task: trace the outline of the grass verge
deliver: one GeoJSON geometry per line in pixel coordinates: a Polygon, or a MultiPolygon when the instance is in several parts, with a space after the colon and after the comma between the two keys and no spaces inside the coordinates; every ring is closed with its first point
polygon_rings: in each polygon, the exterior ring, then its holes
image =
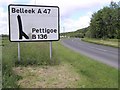
{"type": "Polygon", "coordinates": [[[118,70],[109,66],[107,66],[107,65],[94,60],[85,56],[68,49],[69,48],[67,48],[63,46],[59,43],[54,43],[54,47],[56,46],[58,48],[57,53],[56,57],[57,56],[58,56],[61,62],[67,63],[73,66],[75,71],[80,75],[81,79],[78,84],[77,88],[117,88],[118,86],[118,70]]]}
{"type": "Polygon", "coordinates": [[[14,74],[13,70],[12,69],[13,67],[24,66],[22,67],[26,66],[25,67],[29,65],[34,66],[44,65],[48,65],[50,64],[49,55],[49,43],[47,42],[41,42],[29,43],[31,42],[25,43],[26,42],[22,43],[21,41],[20,45],[21,55],[20,54],[21,58],[21,60],[22,61],[18,62],[17,47],[17,42],[10,42],[7,37],[7,40],[6,38],[4,39],[3,37],[2,42],[2,73],[3,71],[2,76],[3,76],[2,81],[3,81],[2,84],[3,88],[19,88],[19,85],[17,85],[17,81],[22,78],[21,76],[14,74]]]}
{"type": "Polygon", "coordinates": [[[53,42],[53,46],[52,61],[55,65],[52,66],[50,66],[49,61],[49,46],[48,42],[43,43],[39,42],[33,43],[21,43],[21,62],[19,63],[17,63],[17,43],[12,42],[12,43],[5,39],[2,44],[5,44],[3,45],[2,46],[2,57],[3,81],[3,88],[18,88],[22,87],[25,88],[27,87],[23,85],[28,83],[32,86],[31,87],[37,86],[35,87],[49,87],[47,88],[54,87],[52,88],[59,87],[65,87],[74,88],[72,87],[81,88],[117,88],[118,86],[118,70],[116,70],[116,69],[96,61],[92,59],[75,52],[61,45],[60,42],[53,42]],[[59,65],[56,65],[57,64],[55,63],[59,63],[59,65]],[[39,70],[41,72],[36,72],[39,70]],[[50,78],[49,76],[50,74],[51,76],[50,78]],[[55,78],[52,77],[53,75],[55,78]],[[60,76],[60,78],[57,77],[60,76]],[[29,79],[27,78],[28,76],[29,78],[29,79]],[[45,68],[43,67],[46,66],[45,68]],[[20,84],[23,83],[25,84],[20,84]],[[47,70],[46,68],[47,66],[47,70]],[[14,71],[15,69],[15,73],[14,71]],[[25,74],[24,72],[25,70],[25,74]],[[40,74],[40,78],[39,76],[40,74]]]}
{"type": "Polygon", "coordinates": [[[17,82],[20,87],[23,88],[68,88],[73,87],[71,88],[76,88],[77,84],[80,79],[79,75],[73,70],[72,71],[72,67],[70,65],[66,64],[59,64],[61,65],[50,66],[46,65],[48,66],[35,66],[19,67],[14,67],[13,70],[16,74],[21,76],[23,78],[17,81],[19,82],[17,82]]]}
{"type": "Polygon", "coordinates": [[[119,47],[118,44],[118,39],[105,39],[107,40],[99,39],[87,38],[83,38],[80,40],[84,41],[97,44],[102,45],[109,46],[117,48],[119,47]]]}

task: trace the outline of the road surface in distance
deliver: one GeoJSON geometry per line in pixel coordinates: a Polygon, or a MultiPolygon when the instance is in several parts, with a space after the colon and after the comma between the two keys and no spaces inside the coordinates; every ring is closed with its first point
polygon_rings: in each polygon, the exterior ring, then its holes
{"type": "Polygon", "coordinates": [[[94,59],[106,64],[116,68],[118,68],[118,48],[115,48],[107,46],[99,45],[91,43],[85,42],[80,40],[80,38],[70,38],[66,39],[62,39],[61,42],[63,45],[69,48],[82,54],[94,59]]]}

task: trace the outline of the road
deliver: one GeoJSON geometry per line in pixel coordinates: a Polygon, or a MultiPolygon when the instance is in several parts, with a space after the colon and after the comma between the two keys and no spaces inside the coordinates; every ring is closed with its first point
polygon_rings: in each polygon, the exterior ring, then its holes
{"type": "Polygon", "coordinates": [[[89,57],[94,59],[95,60],[99,61],[106,64],[116,68],[118,68],[118,49],[116,48],[106,46],[100,45],[95,44],[82,41],[78,38],[68,38],[70,39],[65,39],[61,40],[61,43],[65,46],[73,50],[89,57]]]}

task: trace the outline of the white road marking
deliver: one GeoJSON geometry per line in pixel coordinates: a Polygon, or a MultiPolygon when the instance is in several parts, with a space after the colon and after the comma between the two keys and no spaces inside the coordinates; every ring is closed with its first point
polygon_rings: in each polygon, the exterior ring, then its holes
{"type": "MultiPolygon", "coordinates": [[[[111,52],[113,52],[105,49],[102,49],[90,46],[88,46],[89,48],[96,49],[97,50],[107,52],[105,51],[111,52]]],[[[85,44],[77,43],[82,46],[85,44]]],[[[72,41],[74,41],[73,39],[72,41]]]]}
{"type": "Polygon", "coordinates": [[[91,48],[96,49],[101,51],[105,51],[103,52],[107,51],[109,50],[107,50],[94,47],[88,47],[91,48]]]}
{"type": "MultiPolygon", "coordinates": [[[[112,51],[104,49],[102,49],[90,46],[86,46],[89,48],[94,49],[105,52],[110,52],[118,55],[118,50],[116,53],[112,51]]],[[[71,40],[74,44],[74,41],[76,41],[77,44],[83,46],[85,45],[83,44],[81,44],[81,43],[73,39],[71,40]]]]}

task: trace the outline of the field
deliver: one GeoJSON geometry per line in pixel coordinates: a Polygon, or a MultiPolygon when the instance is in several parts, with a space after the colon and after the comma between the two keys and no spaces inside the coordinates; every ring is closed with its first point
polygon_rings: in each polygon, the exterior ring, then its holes
{"type": "Polygon", "coordinates": [[[3,88],[61,88],[59,87],[68,88],[118,88],[118,70],[116,69],[96,61],[89,58],[66,48],[60,44],[60,40],[59,42],[53,42],[53,49],[52,60],[50,60],[49,55],[49,42],[21,43],[20,42],[21,50],[21,60],[22,61],[18,62],[17,57],[17,43],[11,42],[8,41],[8,38],[3,38],[2,43],[2,59],[3,79],[3,88]]]}

